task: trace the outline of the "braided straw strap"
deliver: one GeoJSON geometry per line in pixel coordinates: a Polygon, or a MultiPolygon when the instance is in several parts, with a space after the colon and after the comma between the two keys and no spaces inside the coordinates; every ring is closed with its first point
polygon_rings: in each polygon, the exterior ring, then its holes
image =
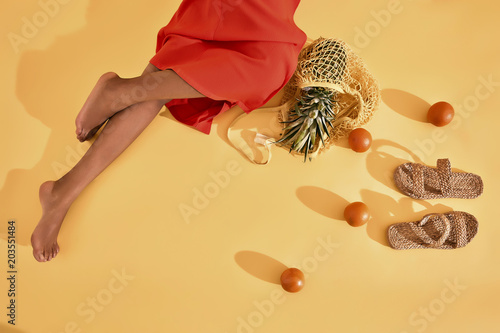
{"type": "Polygon", "coordinates": [[[462,172],[452,172],[449,159],[438,159],[437,164],[437,168],[433,168],[417,163],[406,163],[397,167],[394,173],[394,180],[397,187],[404,194],[416,199],[460,198],[473,199],[481,195],[483,191],[483,183],[481,177],[475,174],[462,172]]]}
{"type": "Polygon", "coordinates": [[[438,178],[441,189],[443,196],[448,197],[452,196],[452,187],[451,183],[452,177],[451,164],[449,160],[450,159],[438,159],[437,162],[437,168],[438,178]]]}
{"type": "Polygon", "coordinates": [[[423,244],[428,244],[429,247],[438,248],[443,245],[448,238],[450,234],[451,230],[451,225],[449,221],[444,214],[428,214],[417,224],[409,224],[415,234],[425,243],[423,244]],[[437,217],[434,223],[437,223],[441,222],[443,224],[442,227],[444,231],[441,236],[437,241],[432,238],[425,232],[423,228],[425,225],[433,216],[437,217]]]}
{"type": "Polygon", "coordinates": [[[406,249],[428,248],[441,249],[452,249],[464,247],[472,240],[477,233],[478,227],[477,219],[473,215],[463,212],[450,212],[443,214],[430,214],[423,217],[421,221],[399,223],[391,225],[388,229],[388,237],[389,243],[392,248],[401,250],[406,249]]]}

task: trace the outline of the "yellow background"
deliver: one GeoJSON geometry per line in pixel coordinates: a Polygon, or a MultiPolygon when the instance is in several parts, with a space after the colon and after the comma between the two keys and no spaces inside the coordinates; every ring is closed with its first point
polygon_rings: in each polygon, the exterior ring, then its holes
{"type": "Polygon", "coordinates": [[[226,129],[242,110],[234,109],[218,117],[209,137],[174,121],[165,111],[120,158],[85,190],[69,211],[59,236],[60,254],[50,263],[38,263],[32,257],[29,237],[42,212],[37,197],[38,186],[45,180],[58,178],[89,146],[74,139],[74,119],[99,75],[112,70],[127,78],[140,74],[153,54],[158,29],[167,23],[181,1],[123,1],[71,0],[50,9],[52,16],[44,23],[41,3],[34,1],[8,2],[1,13],[0,209],[0,284],[1,332],[51,333],[72,332],[261,332],[499,332],[500,325],[498,300],[500,296],[498,193],[498,137],[500,89],[499,5],[491,1],[446,0],[356,1],[303,0],[296,13],[296,23],[311,37],[339,37],[354,47],[380,83],[384,101],[367,128],[375,139],[368,153],[353,153],[343,142],[307,164],[276,147],[270,164],[264,167],[251,164],[227,142],[226,129]],[[384,232],[391,223],[419,220],[426,213],[460,210],[477,216],[480,231],[467,247],[451,251],[431,250],[396,251],[388,247],[384,232]],[[485,186],[483,195],[476,200],[451,199],[415,201],[396,191],[390,177],[399,163],[418,160],[431,166],[443,157],[449,157],[453,167],[482,176],[485,186]],[[8,219],[16,219],[18,239],[17,326],[7,325],[6,236],[8,219]],[[457,112],[453,123],[440,129],[424,122],[427,106],[442,99],[453,104],[457,112]],[[301,267],[307,275],[306,287],[297,294],[285,294],[276,282],[285,266],[301,267]],[[366,226],[354,229],[341,219],[346,203],[361,200],[371,208],[372,218],[366,226]],[[13,47],[8,36],[22,35],[23,18],[40,24],[23,43],[13,47]],[[212,197],[194,207],[195,192],[208,189],[212,197]],[[184,218],[179,209],[191,205],[197,213],[184,218]],[[218,174],[225,182],[214,186],[213,174],[218,174]],[[220,173],[229,168],[234,173],[226,180],[220,173]],[[125,273],[129,280],[120,282],[115,276],[125,273]],[[485,87],[484,80],[496,83],[485,87]]]}

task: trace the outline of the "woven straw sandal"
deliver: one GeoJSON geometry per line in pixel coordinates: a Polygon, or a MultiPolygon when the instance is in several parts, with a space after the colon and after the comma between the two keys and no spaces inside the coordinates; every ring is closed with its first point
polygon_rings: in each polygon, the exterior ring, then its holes
{"type": "Polygon", "coordinates": [[[427,215],[420,221],[399,223],[391,225],[388,229],[388,237],[389,243],[392,248],[400,250],[407,249],[424,249],[428,248],[439,249],[453,249],[466,246],[474,237],[477,233],[478,227],[478,221],[473,215],[463,212],[454,211],[443,214],[431,214],[427,215]]]}
{"type": "Polygon", "coordinates": [[[417,163],[406,163],[397,167],[394,173],[394,181],[399,190],[408,196],[417,199],[459,198],[473,199],[481,195],[483,191],[483,183],[481,178],[477,175],[471,173],[459,172],[452,172],[449,159],[437,159],[437,168],[433,168],[417,163]]]}

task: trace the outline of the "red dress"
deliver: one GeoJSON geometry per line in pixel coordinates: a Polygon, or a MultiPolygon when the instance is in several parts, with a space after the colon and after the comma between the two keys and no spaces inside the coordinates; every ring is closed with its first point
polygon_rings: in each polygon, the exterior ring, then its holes
{"type": "Polygon", "coordinates": [[[161,29],[158,34],[156,54],[150,62],[160,70],[171,69],[194,88],[207,97],[187,99],[175,99],[166,104],[173,116],[179,121],[208,134],[214,117],[236,105],[242,108],[247,113],[262,106],[270,99],[288,82],[296,68],[298,55],[307,38],[304,32],[295,25],[293,17],[300,0],[183,0],[168,25],[161,29]]]}

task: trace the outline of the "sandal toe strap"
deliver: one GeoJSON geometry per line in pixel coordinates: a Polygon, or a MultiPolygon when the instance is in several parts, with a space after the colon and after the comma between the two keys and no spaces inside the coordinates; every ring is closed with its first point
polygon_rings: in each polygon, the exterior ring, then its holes
{"type": "Polygon", "coordinates": [[[452,191],[451,181],[452,177],[451,166],[449,159],[438,159],[437,162],[437,172],[439,176],[439,182],[443,196],[450,196],[452,191]]]}
{"type": "MultiPolygon", "coordinates": [[[[412,224],[412,228],[416,235],[428,246],[433,248],[437,248],[441,247],[448,238],[451,232],[451,226],[450,222],[447,217],[443,214],[428,214],[417,224],[412,224]],[[438,240],[432,239],[425,231],[422,227],[433,217],[438,217],[438,219],[431,219],[435,223],[440,222],[444,228],[444,231],[438,240]]],[[[438,225],[435,225],[437,230],[438,225]]]]}
{"type": "Polygon", "coordinates": [[[425,170],[425,166],[422,165],[417,163],[412,163],[411,167],[412,167],[413,192],[413,193],[416,197],[421,198],[425,196],[426,192],[424,184],[425,170]]]}
{"type": "Polygon", "coordinates": [[[458,214],[454,222],[456,230],[455,229],[455,234],[457,247],[462,247],[466,245],[470,240],[467,237],[467,226],[466,217],[462,214],[458,214]]]}

